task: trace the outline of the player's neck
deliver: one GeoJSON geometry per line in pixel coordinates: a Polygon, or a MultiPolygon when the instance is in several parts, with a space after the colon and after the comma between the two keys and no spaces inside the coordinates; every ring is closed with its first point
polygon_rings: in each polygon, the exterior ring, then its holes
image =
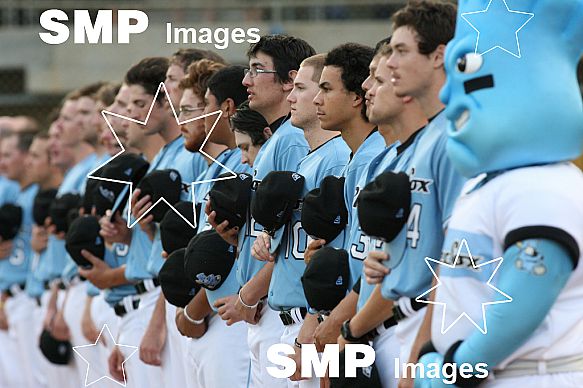
{"type": "Polygon", "coordinates": [[[55,189],[59,187],[63,179],[63,176],[60,170],[57,169],[52,167],[51,172],[47,178],[42,181],[38,182],[39,188],[42,191],[51,189],[55,189]]]}
{"type": "Polygon", "coordinates": [[[21,174],[21,176],[17,181],[20,187],[20,190],[23,191],[28,187],[34,183],[30,176],[30,175],[25,172],[26,173],[21,174]]]}
{"type": "Polygon", "coordinates": [[[204,156],[207,163],[210,166],[214,161],[204,154],[205,153],[209,155],[214,159],[215,159],[223,152],[229,148],[227,146],[223,144],[219,144],[207,141],[203,148],[201,149],[205,152],[202,154],[204,156]]]}
{"type": "Polygon", "coordinates": [[[90,155],[94,153],[95,151],[94,147],[92,146],[88,143],[84,142],[80,142],[74,149],[75,149],[74,156],[74,165],[77,164],[82,161],[90,155]]]}
{"type": "Polygon", "coordinates": [[[276,104],[263,111],[258,112],[263,115],[265,119],[270,125],[278,119],[284,116],[287,116],[290,112],[290,103],[285,100],[286,96],[285,95],[283,99],[276,104]]]}
{"type": "Polygon", "coordinates": [[[389,146],[388,140],[391,144],[398,140],[403,143],[418,130],[427,124],[427,120],[424,113],[414,99],[412,102],[408,103],[401,113],[383,125],[389,130],[385,133],[384,128],[381,133],[389,146]]]}
{"type": "Polygon", "coordinates": [[[353,116],[348,122],[341,126],[342,130],[342,137],[343,139],[351,150],[352,154],[354,155],[367,137],[371,132],[374,129],[375,125],[364,120],[361,115],[359,110],[357,115],[353,116]]]}
{"type": "Polygon", "coordinates": [[[146,136],[144,140],[144,147],[140,151],[150,163],[158,153],[165,143],[161,136],[157,135],[152,135],[150,136],[146,136]]]}
{"type": "Polygon", "coordinates": [[[181,134],[180,128],[173,118],[168,120],[167,119],[167,124],[159,133],[163,140],[164,140],[165,144],[168,144],[177,139],[181,134]]]}
{"type": "Polygon", "coordinates": [[[304,128],[304,136],[309,146],[310,150],[314,150],[334,137],[338,136],[341,132],[325,130],[321,128],[318,120],[318,124],[304,128]]]}
{"type": "Polygon", "coordinates": [[[440,91],[444,84],[445,79],[444,76],[437,79],[432,85],[423,92],[423,94],[416,97],[422,110],[424,114],[426,119],[430,119],[436,115],[445,108],[444,104],[440,101],[439,96],[440,91]]]}
{"type": "Polygon", "coordinates": [[[230,149],[236,148],[237,146],[234,134],[230,127],[228,123],[228,119],[223,120],[221,119],[217,124],[213,130],[216,136],[213,136],[213,139],[215,139],[215,143],[219,145],[223,145],[230,149]]]}
{"type": "Polygon", "coordinates": [[[392,126],[388,124],[381,124],[377,126],[380,134],[383,138],[387,147],[399,140],[395,133],[395,132],[392,126]]]}

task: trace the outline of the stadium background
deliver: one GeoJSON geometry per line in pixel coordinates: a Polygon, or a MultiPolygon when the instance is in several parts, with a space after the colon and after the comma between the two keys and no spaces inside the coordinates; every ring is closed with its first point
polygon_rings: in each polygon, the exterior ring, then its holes
{"type": "MultiPolygon", "coordinates": [[[[186,44],[166,44],[166,23],[170,22],[174,27],[211,28],[260,27],[260,34],[273,33],[285,33],[301,37],[311,43],[320,52],[326,51],[340,43],[350,41],[373,45],[389,33],[389,18],[392,13],[407,2],[406,0],[173,0],[114,0],[0,0],[0,116],[28,115],[37,119],[42,127],[49,112],[55,107],[66,92],[96,80],[118,81],[131,65],[146,56],[167,56],[186,44]],[[74,9],[89,9],[93,19],[98,9],[114,9],[114,28],[116,9],[137,9],[145,12],[149,19],[149,27],[144,33],[132,36],[130,45],[110,44],[73,44],[72,39],[72,17],[74,9]],[[39,38],[38,33],[42,31],[38,19],[42,12],[51,8],[61,9],[69,15],[70,41],[60,45],[48,45],[39,38]]],[[[230,43],[228,48],[219,51],[213,44],[198,44],[197,47],[215,50],[232,63],[243,63],[248,45],[230,43]]],[[[578,70],[583,95],[583,60],[578,70]]],[[[583,168],[583,157],[578,164],[583,168]]]]}

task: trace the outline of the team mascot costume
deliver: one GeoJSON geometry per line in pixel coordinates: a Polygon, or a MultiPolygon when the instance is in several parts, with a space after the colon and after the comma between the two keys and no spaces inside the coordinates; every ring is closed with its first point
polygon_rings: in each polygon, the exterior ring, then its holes
{"type": "Polygon", "coordinates": [[[441,93],[449,123],[447,153],[457,169],[470,178],[456,204],[450,220],[441,258],[433,263],[436,278],[431,319],[431,341],[423,345],[420,361],[425,373],[416,375],[415,387],[582,387],[583,380],[583,265],[580,261],[583,247],[583,173],[570,162],[583,153],[583,106],[576,75],[577,64],[583,54],[583,0],[460,0],[455,37],[446,49],[447,82],[441,93]]]}

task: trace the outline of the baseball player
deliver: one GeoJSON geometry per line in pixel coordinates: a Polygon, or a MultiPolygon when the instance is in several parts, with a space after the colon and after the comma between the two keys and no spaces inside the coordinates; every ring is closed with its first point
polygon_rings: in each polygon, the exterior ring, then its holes
{"type": "MultiPolygon", "coordinates": [[[[461,14],[484,4],[460,3],[456,33],[445,60],[448,79],[443,94],[449,126],[448,155],[456,168],[470,179],[454,207],[440,261],[454,266],[439,266],[440,285],[435,289],[435,302],[447,305],[434,307],[431,322],[431,339],[433,346],[421,359],[422,363],[454,364],[452,375],[459,386],[516,387],[578,387],[582,379],[580,335],[582,322],[580,310],[571,308],[581,293],[581,252],[583,229],[582,172],[569,162],[583,152],[583,109],[576,78],[576,65],[583,51],[583,9],[578,1],[551,2],[542,0],[525,4],[521,11],[537,14],[528,33],[521,37],[522,61],[499,52],[483,58],[473,52],[474,33],[461,20],[461,14]],[[541,44],[550,47],[548,66],[541,67],[536,51],[541,44]],[[443,325],[449,325],[463,311],[476,325],[463,318],[444,333],[443,325]],[[457,109],[459,102],[470,97],[476,101],[465,112],[457,109]],[[479,84],[480,77],[493,77],[493,85],[479,84]],[[477,373],[475,366],[483,362],[488,373],[477,373]],[[487,306],[483,315],[479,303],[506,302],[487,306]],[[469,364],[473,373],[461,373],[462,364],[469,364]],[[520,101],[511,107],[503,103],[510,98],[520,101]],[[491,119],[504,114],[504,124],[491,119]],[[560,75],[551,69],[564,68],[560,75]],[[549,133],[549,124],[556,130],[549,133]]],[[[416,386],[446,386],[441,379],[416,380],[416,386]]],[[[493,10],[493,28],[506,28],[506,24],[499,22],[502,10],[493,10]]]]}
{"type": "MultiPolygon", "coordinates": [[[[408,359],[416,332],[424,316],[423,303],[413,301],[431,282],[431,277],[420,270],[419,261],[436,250],[443,240],[443,234],[451,209],[464,181],[453,169],[445,155],[445,119],[442,111],[443,105],[436,96],[444,81],[444,68],[425,62],[428,55],[439,64],[443,62],[443,52],[446,44],[453,34],[455,7],[449,4],[423,2],[403,8],[394,15],[394,29],[389,48],[385,51],[386,61],[383,65],[390,70],[390,79],[395,94],[400,98],[411,97],[418,102],[424,117],[430,122],[424,127],[412,126],[401,132],[398,139],[401,144],[396,149],[397,155],[381,164],[382,159],[374,161],[369,170],[369,180],[384,171],[404,172],[409,175],[411,184],[411,202],[410,215],[405,226],[406,230],[389,243],[385,243],[389,251],[394,252],[392,257],[377,251],[370,252],[365,262],[364,277],[361,281],[357,315],[343,324],[343,338],[351,342],[365,335],[377,325],[393,316],[398,323],[395,329],[395,335],[400,346],[400,359],[408,359]],[[421,35],[419,24],[422,17],[430,17],[434,21],[430,24],[439,32],[442,40],[433,40],[430,46],[418,43],[429,39],[421,35]],[[368,262],[379,263],[374,260],[379,258],[393,260],[390,273],[385,266],[378,272],[371,272],[367,266],[368,262]],[[423,66],[428,66],[424,77],[419,77],[416,72],[423,66]],[[387,275],[381,287],[373,284],[387,275]]],[[[420,119],[411,123],[423,123],[420,119]]]]}
{"type": "MultiPolygon", "coordinates": [[[[249,68],[243,80],[243,85],[247,87],[249,107],[263,115],[273,134],[258,152],[254,162],[253,179],[258,183],[271,171],[293,171],[297,168],[298,162],[308,153],[309,148],[302,130],[293,126],[289,119],[290,104],[286,99],[293,87],[293,80],[302,60],[315,54],[314,49],[303,40],[293,37],[278,35],[268,35],[263,37],[256,43],[252,44],[248,52],[249,68]]],[[[248,343],[251,354],[251,387],[271,386],[276,387],[284,387],[287,383],[283,380],[272,377],[265,368],[271,364],[267,360],[267,350],[271,345],[279,343],[283,329],[278,314],[262,303],[259,309],[259,304],[267,295],[273,264],[260,262],[251,257],[251,248],[256,238],[263,228],[250,217],[240,230],[228,228],[228,220],[219,225],[214,222],[214,213],[209,213],[209,222],[230,244],[238,246],[237,275],[241,289],[235,305],[237,311],[248,324],[248,343]]],[[[222,318],[227,320],[231,317],[223,314],[222,318]]]]}
{"type": "MultiPolygon", "coordinates": [[[[322,179],[330,175],[339,176],[349,159],[350,149],[337,131],[323,129],[320,125],[319,117],[327,113],[319,96],[317,78],[321,83],[321,88],[332,93],[336,92],[349,99],[353,98],[352,92],[347,93],[325,77],[322,69],[322,77],[317,77],[319,70],[325,66],[320,57],[320,67],[310,61],[311,57],[303,62],[294,81],[294,88],[288,97],[292,108],[292,123],[302,128],[312,151],[300,161],[296,170],[305,180],[301,199],[311,190],[319,186],[322,179]]],[[[296,340],[300,343],[307,343],[307,339],[300,336],[300,330],[307,314],[307,307],[300,279],[305,268],[304,255],[308,244],[306,232],[301,228],[301,203],[293,212],[291,220],[285,225],[284,236],[278,246],[272,248],[270,238],[265,232],[255,241],[252,252],[257,259],[275,261],[268,296],[269,307],[278,312],[284,329],[279,343],[295,344],[296,340]],[[270,249],[278,248],[275,254],[271,254],[270,249]]],[[[319,379],[313,378],[309,380],[295,381],[288,381],[288,386],[319,386],[319,379]]],[[[344,236],[340,235],[332,244],[341,244],[344,236]]],[[[301,373],[297,368],[297,377],[301,373]]],[[[316,320],[312,315],[309,320],[316,320]]],[[[351,124],[348,119],[345,124],[351,124]]],[[[296,380],[296,376],[291,377],[296,380]]]]}

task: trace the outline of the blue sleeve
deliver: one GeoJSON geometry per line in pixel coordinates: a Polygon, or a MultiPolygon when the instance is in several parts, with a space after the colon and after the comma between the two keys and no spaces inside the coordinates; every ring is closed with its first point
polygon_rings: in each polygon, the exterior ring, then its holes
{"type": "Polygon", "coordinates": [[[512,245],[504,253],[504,260],[500,267],[497,287],[513,298],[512,302],[498,305],[486,310],[486,319],[488,323],[488,331],[486,335],[476,332],[462,342],[453,355],[453,359],[459,365],[465,361],[472,364],[487,363],[489,370],[501,362],[521,346],[543,321],[552,307],[573,271],[574,265],[572,257],[562,244],[546,239],[528,239],[512,245]],[[532,260],[533,255],[525,256],[529,248],[531,252],[537,252],[536,260],[532,260]],[[530,260],[527,266],[525,260],[530,260]]]}
{"type": "Polygon", "coordinates": [[[100,294],[100,290],[94,285],[90,282],[88,280],[87,285],[87,289],[86,291],[88,296],[90,296],[94,297],[100,294]]]}
{"type": "Polygon", "coordinates": [[[305,157],[309,151],[308,147],[300,144],[285,144],[285,142],[282,142],[281,146],[286,148],[282,149],[281,157],[275,162],[279,164],[276,169],[278,171],[296,171],[298,165],[301,159],[305,157]]]}
{"type": "Polygon", "coordinates": [[[434,151],[434,157],[437,163],[433,163],[434,168],[433,175],[435,178],[435,184],[437,188],[437,197],[438,204],[441,210],[442,218],[442,226],[445,228],[450,217],[455,203],[466,180],[454,167],[446,153],[446,142],[447,138],[444,134],[439,139],[434,151]]]}

